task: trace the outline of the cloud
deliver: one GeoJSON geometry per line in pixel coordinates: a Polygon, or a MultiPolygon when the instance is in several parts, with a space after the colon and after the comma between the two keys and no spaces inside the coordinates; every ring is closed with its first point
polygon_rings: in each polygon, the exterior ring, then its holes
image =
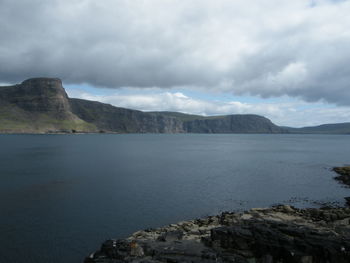
{"type": "Polygon", "coordinates": [[[140,110],[145,111],[173,111],[208,116],[217,115],[240,114],[258,114],[269,118],[275,123],[279,125],[295,127],[312,126],[327,123],[342,122],[348,122],[350,118],[350,107],[336,107],[333,105],[318,103],[309,103],[284,97],[284,101],[274,102],[243,102],[232,100],[226,102],[195,98],[186,95],[181,92],[171,92],[169,91],[161,92],[153,90],[147,93],[147,89],[132,93],[127,89],[107,95],[99,95],[76,89],[67,89],[69,96],[89,100],[104,102],[115,106],[140,110]]]}
{"type": "Polygon", "coordinates": [[[190,0],[186,1],[166,0],[133,1],[123,0],[106,0],[102,1],[84,0],[0,0],[0,82],[17,82],[29,77],[40,76],[60,77],[67,83],[75,84],[86,83],[96,86],[113,88],[128,87],[191,87],[205,90],[266,97],[290,96],[309,101],[326,101],[342,105],[350,105],[350,1],[310,0],[254,0],[249,2],[242,0],[190,0]]]}

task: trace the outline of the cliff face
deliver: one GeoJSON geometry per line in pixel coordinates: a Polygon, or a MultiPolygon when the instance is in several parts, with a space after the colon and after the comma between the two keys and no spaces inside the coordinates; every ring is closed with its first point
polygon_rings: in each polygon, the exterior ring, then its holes
{"type": "Polygon", "coordinates": [[[144,112],[116,107],[103,103],[77,99],[69,99],[62,85],[61,80],[49,78],[36,78],[27,80],[20,84],[12,86],[0,87],[0,132],[36,133],[59,132],[106,132],[129,133],[244,133],[283,133],[283,129],[275,125],[269,120],[263,117],[255,115],[235,115],[212,117],[207,117],[177,113],[169,112],[144,112]]]}
{"type": "Polygon", "coordinates": [[[233,115],[213,117],[207,117],[165,112],[153,112],[149,113],[121,108],[116,107],[106,104],[78,99],[70,99],[72,110],[78,117],[90,123],[94,124],[102,130],[109,131],[140,133],[150,132],[151,133],[242,133],[284,133],[285,130],[273,124],[269,119],[256,115],[233,115]]]}
{"type": "Polygon", "coordinates": [[[184,122],[184,128],[187,132],[194,133],[281,133],[286,132],[281,128],[272,123],[270,120],[264,117],[256,115],[231,115],[227,116],[213,118],[209,117],[204,119],[198,119],[184,122]]]}
{"type": "Polygon", "coordinates": [[[89,101],[78,99],[70,99],[72,110],[77,116],[86,121],[94,124],[102,131],[110,132],[137,133],[183,133],[182,122],[174,118],[139,111],[116,107],[98,102],[89,101]]]}
{"type": "Polygon", "coordinates": [[[3,87],[0,92],[0,98],[7,101],[9,103],[17,106],[26,111],[41,113],[49,113],[55,115],[59,118],[65,118],[69,117],[74,118],[71,113],[67,94],[62,86],[62,82],[58,79],[40,78],[29,79],[18,85],[7,87],[3,87]]]}
{"type": "Polygon", "coordinates": [[[0,131],[11,133],[48,133],[80,131],[92,132],[97,130],[95,126],[84,121],[71,112],[69,99],[62,85],[62,80],[50,78],[36,78],[29,79],[17,85],[4,87],[0,87],[0,131]]]}

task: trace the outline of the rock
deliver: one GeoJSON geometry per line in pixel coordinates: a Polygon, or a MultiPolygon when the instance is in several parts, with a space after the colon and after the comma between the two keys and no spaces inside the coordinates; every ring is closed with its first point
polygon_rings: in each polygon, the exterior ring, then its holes
{"type": "Polygon", "coordinates": [[[130,243],[130,256],[136,257],[140,257],[144,256],[144,252],[142,247],[135,241],[134,241],[130,243]]]}
{"type": "Polygon", "coordinates": [[[181,240],[183,236],[183,232],[179,230],[175,231],[170,231],[163,234],[158,237],[158,241],[164,241],[162,242],[168,241],[172,241],[181,240]]]}
{"type": "Polygon", "coordinates": [[[140,231],[134,234],[130,238],[123,240],[108,240],[102,245],[100,250],[86,258],[85,263],[140,262],[158,263],[163,262],[181,263],[190,262],[194,263],[235,262],[246,263],[250,262],[263,263],[275,263],[279,262],[298,263],[341,263],[350,262],[350,208],[301,209],[285,206],[277,206],[270,208],[250,210],[244,213],[223,213],[217,216],[185,222],[147,231],[140,231]]]}
{"type": "Polygon", "coordinates": [[[313,263],[313,257],[311,256],[303,256],[301,259],[301,263],[313,263]]]}
{"type": "Polygon", "coordinates": [[[290,260],[287,262],[312,262],[313,257],[317,263],[322,261],[329,262],[346,262],[350,259],[350,255],[345,255],[342,251],[343,245],[348,252],[350,248],[350,238],[345,241],[332,232],[323,232],[310,228],[297,226],[293,224],[282,224],[271,221],[269,222],[252,221],[247,225],[217,228],[212,230],[211,241],[215,246],[220,245],[215,249],[221,249],[233,251],[239,254],[243,254],[247,255],[251,254],[256,258],[263,259],[268,253],[275,261],[282,260],[290,260]]]}
{"type": "Polygon", "coordinates": [[[253,216],[249,214],[243,214],[241,218],[243,220],[248,220],[252,218],[253,216]]]}
{"type": "Polygon", "coordinates": [[[350,206],[350,197],[346,197],[344,198],[346,201],[347,206],[350,206]]]}
{"type": "Polygon", "coordinates": [[[55,114],[59,118],[72,117],[70,113],[70,106],[67,94],[62,86],[62,83],[60,79],[52,78],[32,78],[24,81],[20,84],[4,89],[0,89],[0,98],[7,101],[12,104],[15,104],[22,109],[26,111],[46,113],[50,112],[55,114]]]}
{"type": "Polygon", "coordinates": [[[345,166],[343,167],[334,167],[333,170],[339,174],[340,174],[339,176],[335,177],[335,179],[341,181],[342,183],[347,185],[350,186],[350,166],[345,166]]]}
{"type": "Polygon", "coordinates": [[[283,205],[282,208],[284,212],[289,213],[293,213],[294,211],[294,210],[291,206],[287,205],[283,205]]]}

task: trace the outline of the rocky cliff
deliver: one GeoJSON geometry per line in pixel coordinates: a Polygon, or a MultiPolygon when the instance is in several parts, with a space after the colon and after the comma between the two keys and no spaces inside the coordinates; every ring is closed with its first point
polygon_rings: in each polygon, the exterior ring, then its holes
{"type": "Polygon", "coordinates": [[[235,115],[212,117],[207,117],[175,113],[149,112],[148,113],[139,111],[116,107],[106,104],[78,99],[70,99],[72,110],[77,116],[86,121],[94,124],[102,130],[107,131],[142,133],[146,132],[157,133],[283,133],[285,130],[272,123],[269,119],[256,115],[235,115]]]}
{"type": "Polygon", "coordinates": [[[97,130],[94,125],[86,122],[72,113],[68,96],[62,86],[62,80],[50,78],[37,78],[33,79],[29,79],[19,84],[12,86],[0,87],[0,132],[17,133],[48,133],[80,131],[93,132],[97,130]]]}
{"type": "Polygon", "coordinates": [[[269,120],[261,116],[255,115],[235,115],[208,117],[169,112],[145,112],[117,107],[107,104],[85,100],[68,98],[60,80],[51,78],[33,78],[13,86],[0,87],[0,132],[17,133],[96,132],[135,133],[282,133],[287,131],[275,125],[269,120]]]}
{"type": "Polygon", "coordinates": [[[75,118],[71,113],[67,94],[62,86],[61,80],[48,78],[38,78],[34,79],[29,79],[16,86],[2,87],[0,91],[0,99],[7,101],[8,103],[13,104],[22,109],[30,112],[45,113],[50,113],[61,119],[69,118],[73,119],[75,118]]]}
{"type": "Polygon", "coordinates": [[[70,99],[70,103],[72,108],[73,113],[82,119],[90,123],[92,123],[98,127],[100,131],[109,132],[134,133],[179,133],[184,132],[182,122],[176,118],[168,117],[158,114],[147,113],[139,111],[116,107],[108,104],[78,99],[70,99]]]}
{"type": "Polygon", "coordinates": [[[262,116],[254,115],[246,114],[248,115],[237,115],[221,116],[213,118],[214,117],[210,117],[203,119],[197,119],[189,121],[184,121],[184,131],[192,133],[282,133],[286,131],[274,124],[268,119],[262,116]]]}

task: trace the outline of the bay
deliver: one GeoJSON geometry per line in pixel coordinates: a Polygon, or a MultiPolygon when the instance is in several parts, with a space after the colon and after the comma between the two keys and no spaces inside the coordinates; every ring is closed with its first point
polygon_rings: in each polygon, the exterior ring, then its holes
{"type": "Polygon", "coordinates": [[[80,135],[0,135],[0,262],[13,263],[67,263],[82,262],[85,256],[96,249],[107,238],[123,238],[140,229],[156,227],[183,220],[206,216],[229,210],[242,210],[254,207],[264,207],[279,203],[290,204],[299,207],[314,207],[327,201],[342,205],[344,196],[350,196],[350,190],[335,181],[331,167],[350,164],[350,137],[345,135],[293,135],[283,134],[265,135],[243,134],[239,135],[187,134],[130,134],[126,135],[106,134],[84,134],[80,135]]]}

